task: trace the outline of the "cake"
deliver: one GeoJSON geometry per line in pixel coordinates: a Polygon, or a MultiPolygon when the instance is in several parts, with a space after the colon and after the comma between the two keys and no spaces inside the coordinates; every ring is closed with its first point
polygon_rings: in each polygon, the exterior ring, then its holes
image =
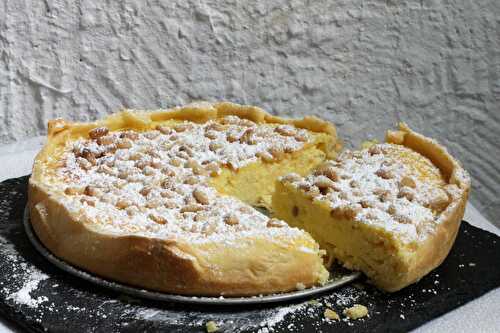
{"type": "Polygon", "coordinates": [[[184,295],[255,295],[287,291],[325,283],[328,277],[322,256],[324,252],[307,232],[287,225],[284,221],[261,214],[254,206],[270,207],[277,178],[291,172],[304,176],[326,160],[335,157],[340,145],[333,125],[313,117],[296,120],[288,120],[272,116],[259,108],[228,103],[198,103],[172,109],[149,112],[126,110],[94,123],[73,123],[58,119],[49,122],[48,141],[36,158],[29,182],[29,211],[32,225],[41,242],[54,254],[70,263],[103,277],[140,287],[184,295]]]}
{"type": "Polygon", "coordinates": [[[363,271],[378,288],[392,292],[417,281],[443,261],[454,242],[464,211],[470,186],[469,175],[444,147],[401,124],[399,130],[387,132],[386,144],[367,142],[362,150],[340,152],[341,145],[333,125],[317,118],[285,119],[273,116],[258,108],[230,103],[210,103],[202,102],[167,110],[148,111],[126,110],[93,123],[73,123],[58,119],[49,122],[47,143],[36,157],[29,183],[28,207],[33,228],[43,244],[57,256],[94,274],[139,287],[177,294],[216,296],[245,296],[283,292],[324,284],[329,276],[328,269],[337,262],[350,269],[363,271]],[[267,208],[267,216],[255,207],[267,208]]]}
{"type": "Polygon", "coordinates": [[[386,143],[380,144],[368,143],[366,148],[358,151],[345,151],[335,159],[325,162],[307,176],[292,173],[279,179],[273,197],[272,207],[276,217],[285,220],[290,225],[308,231],[327,253],[327,267],[338,261],[347,268],[364,272],[378,288],[391,292],[396,291],[417,281],[441,263],[447,255],[455,239],[464,211],[470,187],[470,179],[467,173],[446,149],[433,140],[414,132],[402,123],[399,130],[387,132],[386,143]]]}

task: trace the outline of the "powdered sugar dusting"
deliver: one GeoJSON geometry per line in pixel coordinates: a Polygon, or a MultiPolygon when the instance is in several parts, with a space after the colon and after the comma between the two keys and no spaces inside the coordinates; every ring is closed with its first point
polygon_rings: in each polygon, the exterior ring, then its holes
{"type": "Polygon", "coordinates": [[[303,302],[305,303],[296,304],[277,308],[271,315],[260,322],[259,326],[263,327],[272,328],[280,323],[284,320],[286,316],[303,311],[306,307],[310,305],[310,302],[303,302]]]}
{"type": "MultiPolygon", "coordinates": [[[[350,287],[339,289],[337,293],[330,295],[324,296],[315,300],[310,300],[295,304],[277,305],[268,308],[250,309],[245,311],[241,310],[233,312],[229,311],[215,313],[200,311],[195,311],[187,313],[179,312],[173,312],[158,308],[150,308],[136,305],[134,309],[134,315],[136,319],[154,322],[167,322],[171,325],[175,325],[185,327],[204,327],[207,322],[212,321],[224,332],[227,331],[233,332],[256,331],[263,333],[285,330],[291,332],[300,332],[304,331],[301,323],[313,318],[318,328],[321,322],[326,320],[323,315],[325,307],[335,309],[340,313],[345,308],[353,305],[366,295],[365,291],[350,287]]],[[[370,308],[372,304],[364,304],[370,308]]]]}
{"type": "Polygon", "coordinates": [[[19,304],[26,305],[32,307],[37,307],[42,303],[43,303],[49,300],[46,296],[32,297],[31,293],[38,288],[40,282],[49,278],[48,275],[38,271],[32,271],[27,277],[21,289],[9,295],[6,299],[11,299],[19,304]]]}
{"type": "Polygon", "coordinates": [[[2,248],[3,259],[1,258],[5,265],[11,265],[13,273],[9,276],[12,279],[19,282],[16,288],[8,287],[3,283],[0,284],[0,292],[4,295],[6,300],[10,300],[18,304],[27,306],[31,308],[37,308],[42,304],[47,302],[48,300],[47,296],[36,296],[36,293],[40,286],[41,282],[49,279],[49,276],[33,266],[27,264],[18,254],[17,250],[7,239],[0,235],[0,244],[2,248]]]}
{"type": "Polygon", "coordinates": [[[63,166],[58,169],[54,183],[67,195],[62,199],[68,208],[107,233],[125,233],[164,238],[183,238],[192,242],[219,241],[230,243],[247,236],[258,234],[265,237],[274,237],[285,234],[290,237],[302,235],[300,230],[287,227],[284,222],[273,220],[234,198],[221,195],[209,185],[210,177],[219,174],[222,168],[238,169],[258,160],[273,161],[281,159],[285,154],[302,149],[311,138],[307,131],[288,125],[257,124],[249,120],[230,115],[216,121],[212,120],[202,124],[187,122],[170,123],[166,126],[160,126],[155,130],[140,133],[128,131],[110,132],[105,128],[94,129],[89,134],[91,138],[69,143],[63,156],[63,166]]]}
{"type": "Polygon", "coordinates": [[[400,236],[402,240],[408,242],[423,238],[433,230],[439,214],[449,203],[454,186],[447,186],[443,180],[438,169],[424,157],[402,146],[387,144],[379,144],[357,152],[344,152],[334,161],[330,161],[319,167],[316,172],[304,178],[294,174],[282,177],[282,181],[302,190],[315,201],[326,203],[331,207],[333,216],[348,217],[356,221],[385,229],[400,236]],[[419,164],[415,165],[418,158],[419,164]]]}

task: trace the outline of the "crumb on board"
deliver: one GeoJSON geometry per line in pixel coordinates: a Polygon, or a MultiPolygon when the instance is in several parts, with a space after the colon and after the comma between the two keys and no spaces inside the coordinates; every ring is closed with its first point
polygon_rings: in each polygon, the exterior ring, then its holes
{"type": "Polygon", "coordinates": [[[306,289],[306,287],[302,282],[301,284],[300,282],[296,284],[296,289],[300,291],[306,289]]]}
{"type": "Polygon", "coordinates": [[[347,316],[348,318],[353,319],[358,319],[367,316],[368,312],[368,310],[366,306],[358,304],[355,304],[355,305],[349,308],[344,309],[343,314],[347,316]]]}
{"type": "Polygon", "coordinates": [[[218,331],[219,328],[218,328],[217,324],[213,321],[208,321],[206,324],[206,329],[207,333],[212,333],[218,331]]]}
{"type": "Polygon", "coordinates": [[[326,308],[324,312],[324,316],[326,319],[333,320],[340,320],[340,318],[338,314],[333,310],[329,308],[326,308]]]}

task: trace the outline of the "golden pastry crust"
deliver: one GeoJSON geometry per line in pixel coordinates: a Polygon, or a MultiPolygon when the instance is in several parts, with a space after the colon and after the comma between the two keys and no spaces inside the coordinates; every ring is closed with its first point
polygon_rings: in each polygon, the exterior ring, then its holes
{"type": "Polygon", "coordinates": [[[150,112],[140,111],[125,111],[93,123],[71,123],[60,120],[49,121],[48,142],[36,157],[29,183],[29,207],[31,220],[34,230],[44,245],[56,255],[69,262],[99,275],[126,283],[151,289],[189,295],[254,295],[293,290],[299,285],[310,286],[325,281],[328,274],[322,264],[321,255],[317,244],[306,232],[294,232],[290,235],[277,233],[273,236],[243,236],[237,239],[237,247],[214,241],[195,243],[179,238],[166,239],[123,233],[106,233],[82,214],[76,213],[63,203],[67,195],[51,185],[55,169],[61,166],[60,154],[68,142],[87,137],[90,130],[106,126],[110,131],[129,130],[141,132],[154,129],[160,123],[171,120],[182,120],[201,123],[231,115],[250,120],[258,124],[288,124],[311,132],[324,134],[322,148],[326,156],[331,157],[341,148],[333,125],[313,117],[296,120],[289,120],[273,116],[258,108],[228,103],[208,103],[202,102],[178,108],[150,112]]]}
{"type": "Polygon", "coordinates": [[[451,201],[444,211],[440,213],[435,231],[427,237],[425,241],[420,244],[413,256],[417,259],[409,268],[407,273],[395,280],[388,279],[379,283],[380,287],[391,292],[399,290],[419,280],[442,263],[450,251],[454,243],[463,217],[471,186],[470,177],[457,160],[449,154],[446,148],[435,141],[411,130],[406,124],[401,123],[398,131],[387,131],[386,142],[405,146],[426,157],[442,172],[448,185],[456,185],[456,191],[452,193],[451,201]]]}
{"type": "Polygon", "coordinates": [[[379,288],[393,292],[417,281],[436,267],[445,259],[453,244],[462,219],[470,187],[470,179],[467,173],[445,148],[433,140],[412,131],[405,124],[401,124],[399,130],[387,132],[386,145],[376,145],[359,152],[347,154],[335,162],[327,162],[306,178],[291,174],[280,179],[273,197],[273,208],[279,218],[286,220],[290,224],[308,231],[330,255],[350,269],[362,270],[379,288]],[[430,192],[416,193],[419,189],[430,192]],[[411,164],[408,169],[404,164],[411,164]]]}

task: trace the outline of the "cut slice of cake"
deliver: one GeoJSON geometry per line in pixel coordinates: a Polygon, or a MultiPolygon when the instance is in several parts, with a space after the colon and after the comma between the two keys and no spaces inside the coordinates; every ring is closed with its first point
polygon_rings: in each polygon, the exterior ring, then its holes
{"type": "Polygon", "coordinates": [[[227,103],[199,103],[184,107],[151,112],[125,111],[94,123],[73,123],[57,120],[49,123],[48,142],[36,158],[29,184],[29,205],[32,224],[41,241],[56,255],[93,273],[137,286],[175,293],[195,295],[254,295],[286,291],[322,283],[329,277],[318,245],[308,233],[262,214],[249,205],[269,206],[277,177],[290,172],[305,174],[328,158],[332,158],[340,147],[333,125],[313,117],[296,120],[288,120],[272,116],[257,108],[227,103]]]}
{"type": "Polygon", "coordinates": [[[329,255],[328,266],[336,259],[347,268],[363,271],[379,288],[389,291],[396,291],[417,281],[441,263],[447,255],[455,239],[464,211],[470,186],[470,177],[456,160],[441,146],[434,141],[412,131],[403,123],[398,131],[388,131],[386,143],[373,145],[360,151],[342,153],[339,157],[322,165],[305,178],[297,174],[291,174],[280,178],[273,196],[273,209],[276,216],[286,221],[291,225],[308,231],[329,255]]]}

